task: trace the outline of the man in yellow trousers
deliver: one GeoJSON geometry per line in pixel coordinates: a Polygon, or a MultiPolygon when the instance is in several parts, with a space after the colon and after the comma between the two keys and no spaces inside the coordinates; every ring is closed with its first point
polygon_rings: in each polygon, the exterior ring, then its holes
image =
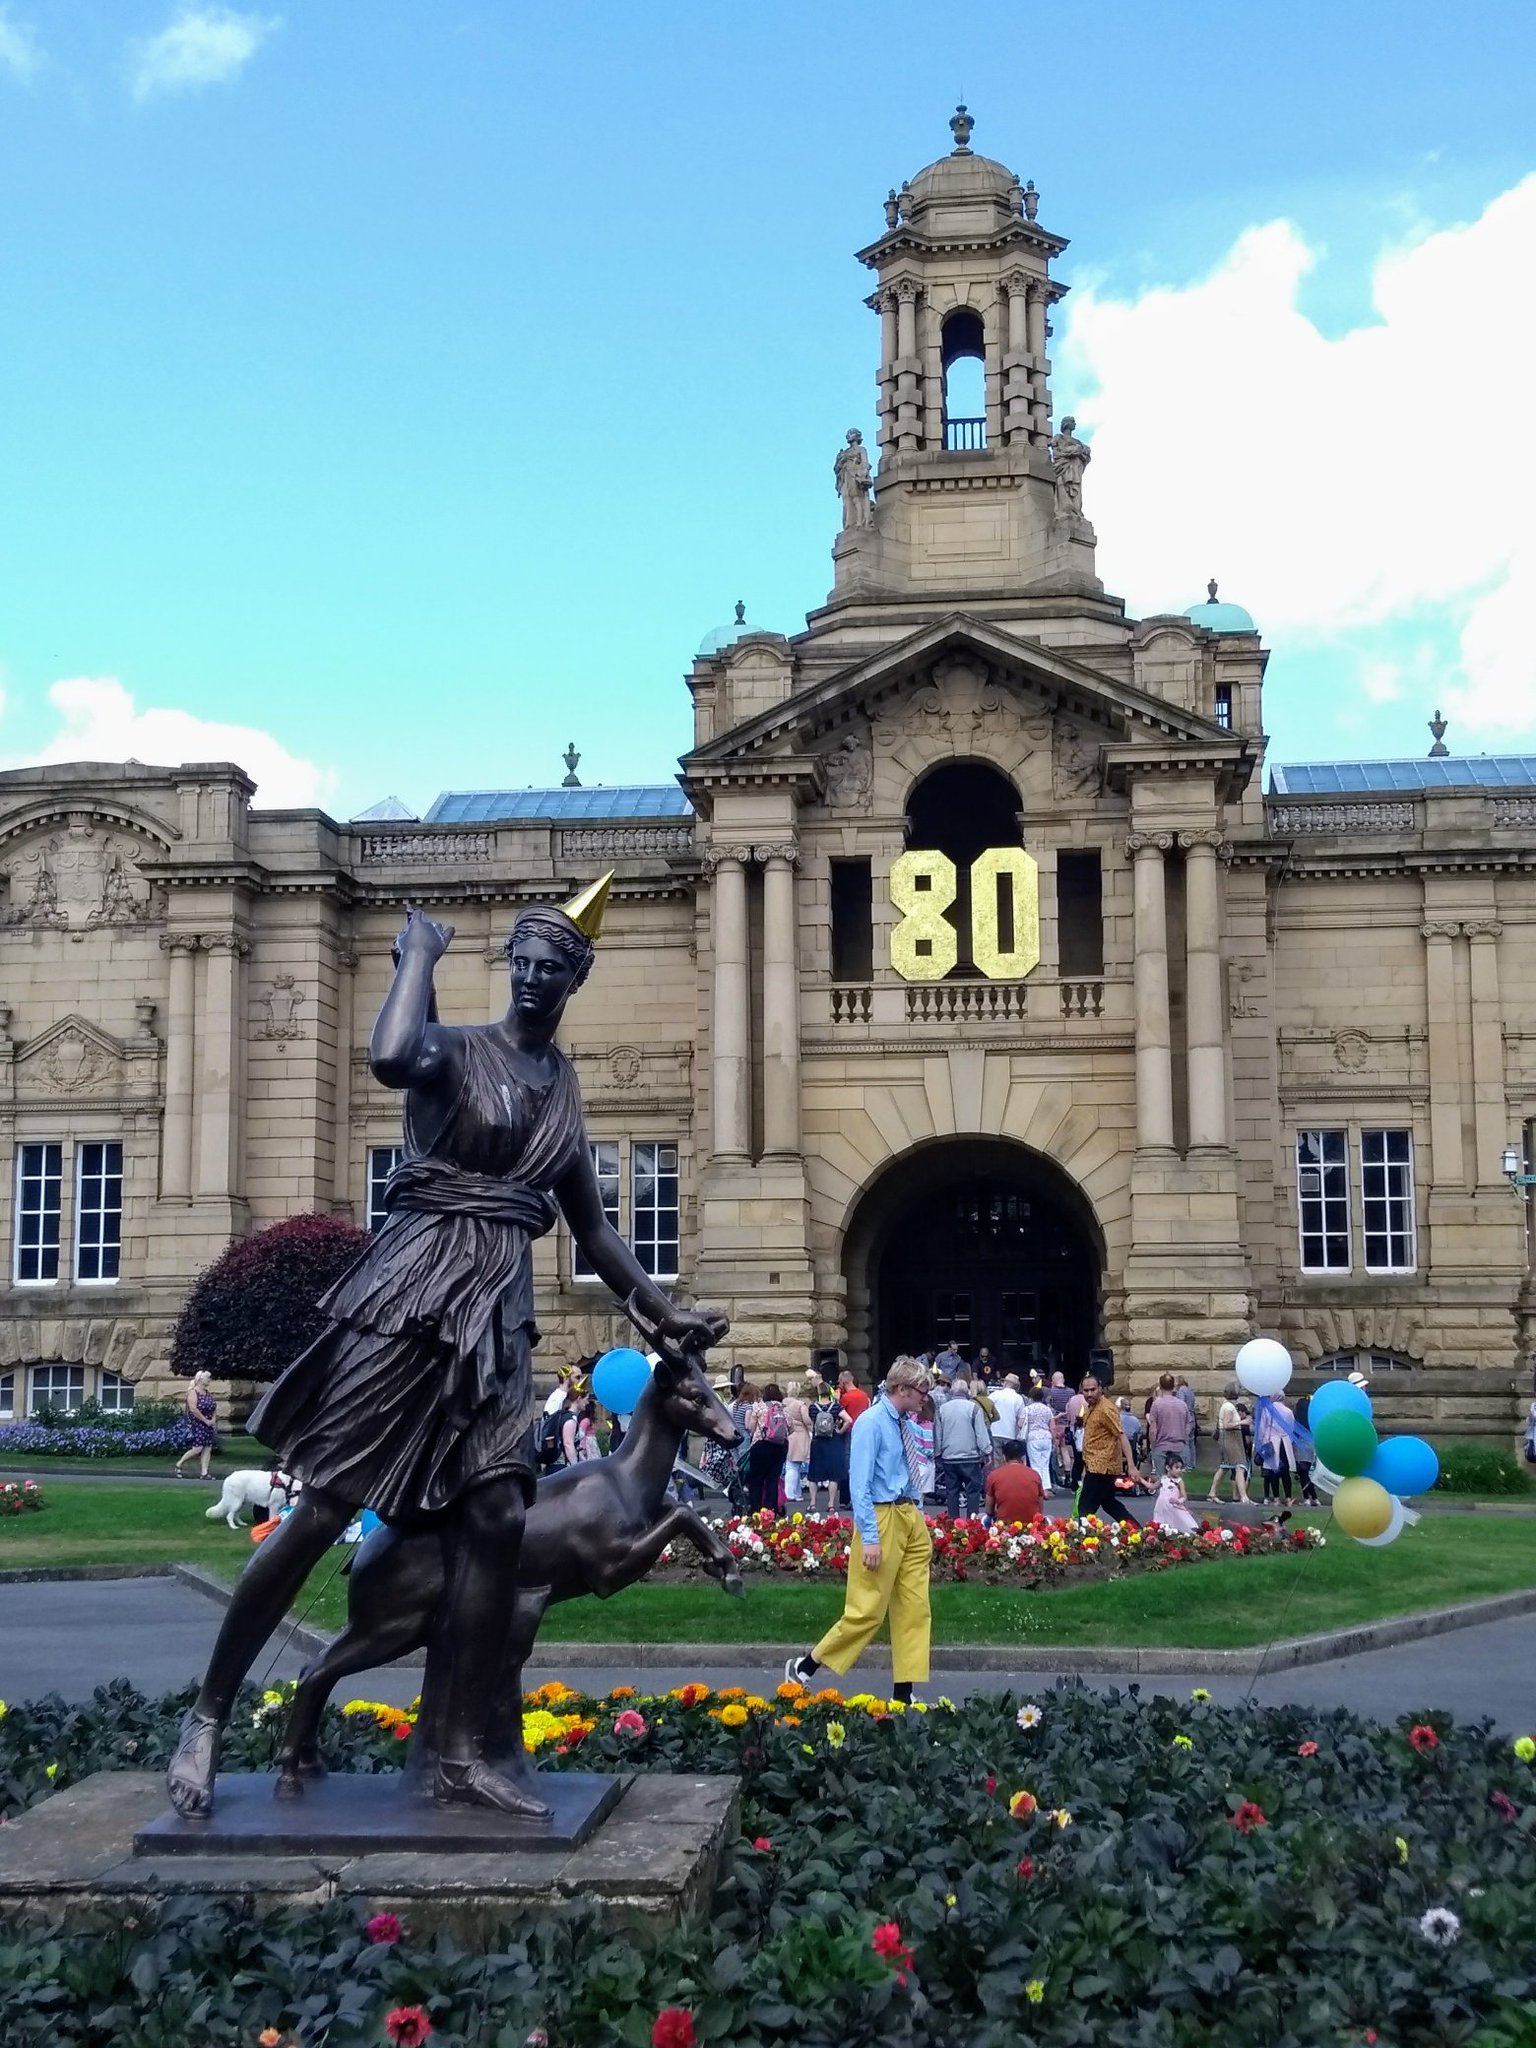
{"type": "Polygon", "coordinates": [[[808,1684],[822,1664],[841,1676],[857,1661],[889,1611],[895,1699],[909,1702],[914,1685],[928,1681],[931,1637],[930,1566],[932,1546],[923,1512],[917,1448],[909,1420],[919,1410],[929,1381],[915,1360],[903,1356],[889,1368],[879,1397],[855,1420],[850,1437],[850,1505],[856,1531],[850,1552],[844,1614],[813,1649],[787,1661],[785,1679],[808,1684]]]}

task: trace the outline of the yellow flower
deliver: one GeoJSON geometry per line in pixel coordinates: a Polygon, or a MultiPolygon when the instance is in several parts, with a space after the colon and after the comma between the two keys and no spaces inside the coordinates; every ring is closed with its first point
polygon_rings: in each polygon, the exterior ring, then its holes
{"type": "Polygon", "coordinates": [[[1178,1734],[1173,1739],[1173,1746],[1188,1750],[1193,1748],[1192,1739],[1186,1735],[1178,1734]]]}
{"type": "Polygon", "coordinates": [[[1400,1835],[1394,1838],[1400,1864],[1404,1865],[1408,1863],[1410,1854],[1409,1845],[1406,1839],[1400,1835]]]}
{"type": "Polygon", "coordinates": [[[57,1761],[47,1763],[45,1774],[50,1782],[56,1779],[59,1767],[57,1761]]]}
{"type": "Polygon", "coordinates": [[[804,1519],[803,1513],[797,1512],[791,1516],[791,1522],[793,1526],[802,1526],[804,1519]]]}
{"type": "Polygon", "coordinates": [[[762,1712],[767,1710],[768,1702],[759,1696],[753,1695],[748,1695],[744,1703],[749,1712],[762,1712]]]}
{"type": "Polygon", "coordinates": [[[776,1688],[776,1698],[787,1701],[797,1701],[806,1696],[806,1688],[798,1681],[785,1681],[776,1688]]]}
{"type": "Polygon", "coordinates": [[[1524,1735],[1515,1739],[1512,1746],[1514,1755],[1521,1761],[1529,1763],[1536,1759],[1536,1737],[1524,1735]]]}
{"type": "Polygon", "coordinates": [[[935,1704],[939,1710],[954,1713],[956,1709],[953,1700],[945,1696],[940,1696],[935,1704]]]}
{"type": "Polygon", "coordinates": [[[880,1703],[870,1693],[859,1693],[849,1697],[844,1704],[850,1709],[865,1711],[878,1707],[880,1703]]]}
{"type": "Polygon", "coordinates": [[[893,1700],[888,1703],[887,1710],[891,1715],[901,1715],[908,1711],[908,1702],[893,1700]]]}
{"type": "Polygon", "coordinates": [[[0,1699],[0,1720],[4,1719],[8,1713],[8,1707],[4,1701],[0,1699]]]}
{"type": "Polygon", "coordinates": [[[953,1893],[945,1895],[945,1901],[946,1907],[953,1908],[957,1903],[957,1895],[953,1893]]]}
{"type": "Polygon", "coordinates": [[[1039,2004],[1043,2001],[1045,1994],[1045,1986],[1043,1980],[1037,1979],[1031,1979],[1025,1985],[1025,1995],[1028,2001],[1033,2004],[1039,2004]]]}
{"type": "Polygon", "coordinates": [[[1058,1809],[1053,1812],[1052,1818],[1056,1826],[1060,1829],[1064,1829],[1072,1825],[1073,1815],[1069,1809],[1058,1809]]]}
{"type": "Polygon", "coordinates": [[[720,1701],[740,1701],[747,1697],[745,1689],[740,1687],[727,1687],[718,1690],[716,1696],[720,1701]]]}
{"type": "Polygon", "coordinates": [[[843,1745],[846,1738],[846,1731],[844,1725],[837,1721],[829,1721],[826,1726],[826,1736],[829,1746],[835,1749],[840,1749],[843,1745]]]}
{"type": "Polygon", "coordinates": [[[805,1743],[801,1745],[803,1753],[810,1756],[814,1756],[815,1752],[813,1744],[805,1743]]]}
{"type": "Polygon", "coordinates": [[[749,1718],[748,1709],[736,1702],[732,1702],[719,1710],[719,1720],[723,1726],[734,1729],[745,1725],[749,1718]]]}
{"type": "Polygon", "coordinates": [[[842,1704],[842,1694],[837,1688],[823,1688],[813,1695],[813,1704],[842,1704]]]}
{"type": "Polygon", "coordinates": [[[615,1700],[626,1700],[635,1697],[635,1687],[621,1685],[610,1690],[609,1698],[615,1700]]]}
{"type": "Polygon", "coordinates": [[[1194,1702],[1201,1703],[1208,1703],[1211,1697],[1209,1690],[1203,1687],[1197,1687],[1192,1692],[1191,1697],[1194,1702]]]}
{"type": "Polygon", "coordinates": [[[912,1711],[919,1714],[925,1714],[930,1710],[926,1703],[914,1700],[909,1703],[912,1711]]]}

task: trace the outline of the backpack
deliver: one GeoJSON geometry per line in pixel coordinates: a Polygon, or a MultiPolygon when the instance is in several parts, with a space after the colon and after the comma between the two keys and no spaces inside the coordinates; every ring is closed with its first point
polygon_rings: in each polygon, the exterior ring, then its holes
{"type": "Polygon", "coordinates": [[[787,1442],[788,1433],[786,1419],[781,1404],[775,1401],[766,1403],[765,1418],[761,1440],[774,1444],[787,1442]]]}
{"type": "Polygon", "coordinates": [[[540,1471],[551,1471],[560,1461],[562,1454],[561,1431],[565,1411],[561,1409],[541,1417],[536,1443],[537,1466],[540,1471]]]}
{"type": "Polygon", "coordinates": [[[820,1438],[830,1438],[836,1435],[837,1427],[833,1407],[830,1403],[816,1407],[813,1422],[813,1436],[820,1438]]]}

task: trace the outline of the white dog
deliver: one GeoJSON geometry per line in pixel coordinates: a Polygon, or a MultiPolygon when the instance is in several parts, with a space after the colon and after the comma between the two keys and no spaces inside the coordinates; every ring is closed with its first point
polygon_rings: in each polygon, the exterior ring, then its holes
{"type": "Polygon", "coordinates": [[[262,1471],[246,1469],[230,1472],[224,1480],[220,1499],[206,1511],[206,1519],[223,1519],[232,1530],[242,1526],[241,1511],[248,1506],[257,1511],[258,1519],[271,1519],[300,1492],[302,1483],[281,1470],[262,1471]]]}

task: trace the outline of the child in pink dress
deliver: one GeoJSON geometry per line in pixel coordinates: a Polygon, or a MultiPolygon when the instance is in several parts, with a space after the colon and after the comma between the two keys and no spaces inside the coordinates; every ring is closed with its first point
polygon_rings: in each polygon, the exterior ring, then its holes
{"type": "Polygon", "coordinates": [[[1165,1471],[1159,1484],[1152,1515],[1153,1524],[1171,1532],[1184,1534],[1197,1533],[1199,1525],[1189,1507],[1183,1476],[1183,1461],[1176,1456],[1168,1456],[1165,1471]]]}

